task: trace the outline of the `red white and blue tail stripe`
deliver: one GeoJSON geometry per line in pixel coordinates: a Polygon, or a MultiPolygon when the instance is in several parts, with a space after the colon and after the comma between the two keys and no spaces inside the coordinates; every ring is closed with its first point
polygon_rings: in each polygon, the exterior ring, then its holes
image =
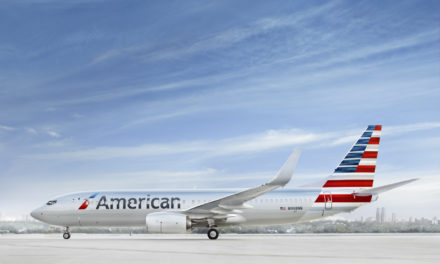
{"type": "Polygon", "coordinates": [[[353,146],[331,176],[328,179],[322,187],[326,188],[363,187],[372,187],[373,185],[374,177],[382,127],[381,125],[369,125],[365,131],[353,146]]]}
{"type": "Polygon", "coordinates": [[[350,212],[363,205],[368,204],[377,199],[379,193],[393,189],[416,180],[412,179],[383,186],[372,188],[373,184],[382,127],[381,125],[370,125],[352,147],[338,166],[331,175],[324,180],[324,184],[320,183],[323,188],[312,206],[300,220],[310,220],[345,212],[350,212]]]}

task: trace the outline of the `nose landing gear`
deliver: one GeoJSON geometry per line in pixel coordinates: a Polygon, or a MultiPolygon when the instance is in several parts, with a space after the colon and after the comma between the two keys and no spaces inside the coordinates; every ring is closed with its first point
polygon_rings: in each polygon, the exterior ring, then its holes
{"type": "Polygon", "coordinates": [[[69,229],[69,227],[65,227],[63,235],[64,240],[65,239],[69,239],[71,236],[69,229]]]}

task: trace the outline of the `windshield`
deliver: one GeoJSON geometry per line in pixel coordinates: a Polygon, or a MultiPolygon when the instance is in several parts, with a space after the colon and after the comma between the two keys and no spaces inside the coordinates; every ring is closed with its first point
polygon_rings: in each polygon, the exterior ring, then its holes
{"type": "Polygon", "coordinates": [[[58,201],[56,200],[51,200],[47,202],[46,205],[50,205],[49,206],[54,204],[58,201]]]}

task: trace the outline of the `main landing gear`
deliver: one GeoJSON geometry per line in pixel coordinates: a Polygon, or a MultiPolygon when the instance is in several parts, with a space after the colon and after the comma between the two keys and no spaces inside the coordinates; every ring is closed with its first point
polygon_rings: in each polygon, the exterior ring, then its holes
{"type": "Polygon", "coordinates": [[[64,240],[65,239],[69,239],[71,236],[69,229],[69,227],[65,227],[63,235],[64,240]]]}
{"type": "Polygon", "coordinates": [[[208,238],[211,240],[216,240],[219,236],[219,232],[216,228],[215,221],[216,220],[208,218],[207,221],[207,227],[209,227],[209,229],[207,233],[208,238]]]}
{"type": "Polygon", "coordinates": [[[218,230],[214,228],[210,228],[207,233],[209,239],[212,240],[216,240],[219,236],[219,232],[218,230]]]}

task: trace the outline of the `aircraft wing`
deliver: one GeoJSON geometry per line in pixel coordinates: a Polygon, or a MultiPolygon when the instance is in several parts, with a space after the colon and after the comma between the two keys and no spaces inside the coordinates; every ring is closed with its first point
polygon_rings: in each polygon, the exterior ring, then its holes
{"type": "Polygon", "coordinates": [[[274,178],[269,182],[259,186],[252,188],[203,204],[197,206],[189,209],[184,212],[188,215],[196,215],[203,217],[218,215],[226,215],[230,213],[239,212],[240,209],[251,208],[244,203],[266,193],[276,189],[285,185],[289,182],[292,176],[301,152],[301,150],[297,148],[292,153],[274,178]]]}

